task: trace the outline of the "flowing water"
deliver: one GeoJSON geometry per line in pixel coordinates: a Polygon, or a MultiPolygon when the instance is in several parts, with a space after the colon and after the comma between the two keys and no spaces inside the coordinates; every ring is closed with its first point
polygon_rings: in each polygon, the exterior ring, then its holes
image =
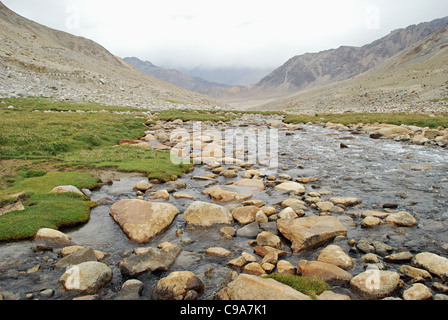
{"type": "MultiPolygon", "coordinates": [[[[337,243],[356,260],[355,267],[350,272],[355,275],[364,270],[365,264],[359,259],[362,254],[353,250],[347,243],[348,239],[362,239],[379,240],[394,247],[394,252],[409,251],[416,253],[427,250],[447,257],[441,246],[448,243],[448,151],[441,148],[410,145],[388,140],[373,140],[367,136],[314,125],[303,125],[303,130],[291,131],[279,131],[279,166],[277,174],[285,173],[293,177],[317,177],[318,181],[306,185],[307,192],[329,190],[333,195],[323,195],[323,200],[333,196],[360,197],[363,201],[360,207],[346,209],[345,214],[332,214],[343,220],[348,230],[347,238],[337,243]],[[418,220],[418,228],[400,228],[384,225],[371,229],[360,228],[361,219],[353,213],[368,209],[381,210],[385,203],[393,203],[398,206],[397,211],[409,211],[418,220]],[[428,162],[432,167],[427,171],[413,171],[411,167],[428,162]],[[345,144],[349,148],[341,148],[341,143],[345,144]]],[[[170,228],[146,245],[132,243],[108,214],[111,204],[121,199],[131,199],[137,197],[132,187],[143,178],[135,177],[122,179],[93,191],[92,200],[96,201],[107,196],[112,200],[109,204],[99,206],[93,209],[89,223],[73,229],[62,230],[72,237],[75,243],[108,253],[104,261],[114,272],[113,281],[100,292],[101,299],[112,299],[116,296],[124,280],[118,268],[118,263],[135,248],[150,246],[155,247],[166,240],[177,245],[183,250],[169,272],[143,275],[137,278],[144,282],[143,298],[150,299],[157,280],[173,271],[190,270],[204,282],[206,290],[200,299],[210,299],[217,292],[230,269],[226,266],[226,262],[237,257],[244,251],[254,254],[248,238],[236,237],[231,240],[224,240],[218,232],[219,228],[192,229],[187,226],[182,214],[178,215],[170,228]],[[224,247],[233,253],[231,258],[208,257],[204,252],[208,247],[224,247]]],[[[33,240],[0,244],[0,292],[6,298],[24,299],[29,292],[28,298],[40,298],[39,291],[51,288],[56,291],[52,299],[68,299],[72,297],[63,292],[57,282],[64,270],[53,269],[54,262],[58,259],[56,252],[37,253],[32,250],[33,240]],[[27,270],[37,265],[41,266],[37,272],[26,274],[27,270]]],[[[208,186],[230,182],[241,178],[229,179],[219,177],[213,181],[193,180],[192,176],[198,176],[211,172],[197,165],[194,171],[181,177],[187,183],[187,189],[179,191],[192,195],[198,201],[212,201],[200,192],[208,186]]],[[[289,197],[270,188],[255,195],[252,199],[259,199],[272,206],[289,197]]],[[[299,254],[290,254],[283,258],[295,264],[302,259],[314,260],[322,247],[299,254]]],[[[183,212],[193,200],[171,198],[169,201],[183,212]]],[[[357,298],[347,289],[342,287],[339,291],[357,298]]],[[[388,269],[397,270],[400,265],[387,264],[388,269]]],[[[308,209],[306,215],[319,214],[315,209],[308,209]]],[[[165,189],[166,185],[157,185],[155,189],[165,189]]],[[[290,251],[286,240],[283,249],[290,251]]],[[[235,230],[241,227],[234,223],[235,230]]]]}

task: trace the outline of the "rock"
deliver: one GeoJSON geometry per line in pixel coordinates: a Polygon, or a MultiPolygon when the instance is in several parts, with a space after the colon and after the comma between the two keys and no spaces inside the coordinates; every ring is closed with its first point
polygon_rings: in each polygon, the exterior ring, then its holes
{"type": "Polygon", "coordinates": [[[273,248],[281,249],[282,246],[280,237],[270,232],[264,231],[257,235],[257,242],[258,246],[266,246],[275,247],[273,248]]]}
{"type": "Polygon", "coordinates": [[[383,223],[382,220],[376,217],[372,216],[368,216],[361,221],[361,227],[364,228],[373,228],[378,226],[383,223]]]}
{"type": "Polygon", "coordinates": [[[284,260],[280,260],[277,264],[277,271],[279,274],[288,275],[295,275],[296,273],[296,269],[292,263],[288,261],[284,260]]]}
{"type": "Polygon", "coordinates": [[[251,274],[257,276],[259,276],[267,273],[265,271],[258,262],[252,262],[244,266],[242,272],[247,274],[251,274]]]}
{"type": "Polygon", "coordinates": [[[331,211],[331,210],[334,206],[335,205],[331,202],[327,201],[321,201],[316,204],[319,210],[324,212],[331,211]]]}
{"type": "Polygon", "coordinates": [[[406,289],[403,293],[403,299],[406,300],[428,300],[432,299],[433,295],[429,288],[424,285],[420,283],[414,283],[410,288],[406,289]]]}
{"type": "Polygon", "coordinates": [[[76,193],[80,195],[84,196],[84,195],[79,189],[74,186],[70,185],[66,186],[59,186],[52,189],[50,193],[76,193]]]}
{"type": "Polygon", "coordinates": [[[225,224],[231,224],[233,221],[233,216],[226,208],[219,205],[204,202],[196,201],[191,204],[184,213],[184,218],[188,225],[192,225],[202,227],[209,227],[214,225],[225,224]]]}
{"type": "Polygon", "coordinates": [[[53,289],[46,289],[39,292],[39,297],[46,299],[48,299],[54,296],[55,292],[53,289]]]}
{"type": "Polygon", "coordinates": [[[318,261],[314,261],[300,260],[297,265],[298,273],[306,277],[318,278],[330,284],[335,286],[348,284],[353,277],[350,273],[332,264],[327,263],[318,261]]]}
{"type": "Polygon", "coordinates": [[[132,277],[137,276],[145,272],[168,271],[171,266],[175,261],[181,250],[176,245],[163,246],[162,249],[154,248],[145,248],[145,252],[140,254],[131,256],[120,261],[119,266],[121,273],[126,276],[132,277]]]}
{"type": "Polygon", "coordinates": [[[169,200],[169,194],[167,190],[159,190],[152,194],[150,198],[156,200],[156,199],[169,200]]]}
{"type": "Polygon", "coordinates": [[[296,182],[288,181],[287,181],[275,187],[274,189],[283,193],[306,194],[306,187],[301,184],[296,182]]]}
{"type": "Polygon", "coordinates": [[[380,262],[380,261],[377,255],[373,253],[368,253],[364,255],[361,258],[362,261],[371,264],[375,264],[380,262]]]}
{"type": "Polygon", "coordinates": [[[0,216],[4,214],[16,211],[24,211],[25,209],[25,208],[22,203],[22,202],[19,201],[10,205],[5,206],[2,208],[0,208],[0,216]]]}
{"type": "Polygon", "coordinates": [[[398,263],[410,261],[413,257],[413,254],[410,252],[401,252],[399,253],[398,253],[390,255],[384,257],[383,260],[387,262],[398,263]]]}
{"type": "Polygon", "coordinates": [[[213,298],[216,300],[247,300],[245,301],[254,300],[311,300],[311,298],[288,286],[272,279],[265,279],[256,276],[245,274],[240,274],[235,280],[230,283],[213,298]]]}
{"type": "Polygon", "coordinates": [[[375,300],[384,298],[389,296],[398,288],[400,281],[400,277],[398,273],[390,271],[386,271],[375,269],[371,269],[359,274],[351,279],[350,284],[350,288],[358,294],[363,298],[367,300],[375,300]]]}
{"type": "Polygon", "coordinates": [[[317,300],[330,301],[338,301],[351,300],[350,296],[335,293],[331,291],[324,291],[323,293],[318,296],[317,295],[317,300]]]}
{"type": "Polygon", "coordinates": [[[274,265],[275,268],[276,263],[277,265],[278,259],[278,253],[274,252],[268,252],[263,258],[261,264],[262,262],[262,266],[265,263],[269,263],[274,265]]]}
{"type": "Polygon", "coordinates": [[[198,296],[204,292],[205,287],[202,281],[193,273],[188,271],[171,272],[167,277],[163,278],[158,281],[154,292],[153,299],[158,300],[184,300],[186,296],[189,291],[195,291],[198,296]]]}
{"type": "Polygon", "coordinates": [[[337,218],[330,216],[312,216],[290,220],[281,219],[277,221],[277,225],[278,229],[286,238],[292,242],[291,248],[296,252],[302,251],[312,247],[318,246],[333,239],[338,236],[346,236],[347,230],[337,218]]]}
{"type": "Polygon", "coordinates": [[[298,216],[294,210],[290,207],[288,207],[284,209],[278,214],[278,218],[281,219],[289,220],[290,219],[294,219],[298,218],[298,216]]]}
{"type": "Polygon", "coordinates": [[[361,212],[361,217],[364,218],[371,216],[381,219],[382,219],[386,218],[389,214],[389,213],[372,210],[365,210],[361,212]]]}
{"type": "MultiPolygon", "coordinates": [[[[64,257],[76,252],[77,251],[85,248],[81,246],[69,246],[61,249],[60,252],[61,257],[64,257]]],[[[96,258],[98,260],[102,260],[107,254],[107,253],[100,251],[97,250],[93,250],[96,258]]]]}
{"type": "Polygon", "coordinates": [[[202,191],[203,194],[209,195],[212,199],[214,201],[220,203],[239,202],[247,200],[253,197],[253,193],[244,193],[238,192],[231,190],[226,190],[226,186],[213,186],[202,191]]]}
{"type": "Polygon", "coordinates": [[[434,166],[432,164],[428,163],[422,163],[424,164],[419,164],[411,166],[410,169],[410,170],[415,171],[428,171],[434,168],[434,166]]]}
{"type": "Polygon", "coordinates": [[[410,266],[408,265],[402,265],[400,268],[400,272],[404,274],[406,276],[411,278],[415,278],[432,279],[432,277],[430,273],[428,271],[410,266]]]}
{"type": "Polygon", "coordinates": [[[373,139],[386,138],[390,138],[389,139],[398,137],[409,132],[409,130],[404,127],[398,126],[387,126],[389,127],[382,128],[375,131],[370,134],[370,137],[373,139]]]}
{"type": "Polygon", "coordinates": [[[72,240],[71,242],[71,237],[59,231],[53,229],[44,228],[40,229],[39,229],[34,238],[34,240],[39,241],[44,241],[63,246],[68,246],[76,244],[72,240]]]}
{"type": "Polygon", "coordinates": [[[448,281],[448,259],[433,253],[428,252],[424,252],[416,255],[411,261],[411,265],[418,268],[422,268],[435,275],[442,279],[444,281],[448,281]]]}
{"type": "Polygon", "coordinates": [[[55,264],[56,269],[57,268],[65,268],[69,266],[76,265],[77,265],[84,262],[93,261],[97,261],[94,251],[90,248],[83,248],[78,250],[71,254],[64,257],[55,264]]]}
{"type": "Polygon", "coordinates": [[[385,221],[396,226],[407,227],[412,227],[417,225],[417,221],[416,220],[410,213],[406,212],[400,212],[396,213],[393,213],[388,216],[385,221]]]}
{"type": "Polygon", "coordinates": [[[354,262],[352,258],[342,250],[343,249],[336,245],[329,245],[320,252],[317,261],[328,263],[335,265],[345,270],[349,270],[353,268],[354,262]]]}
{"type": "Polygon", "coordinates": [[[259,191],[265,190],[265,186],[263,180],[259,179],[243,179],[236,181],[232,184],[235,186],[242,187],[247,187],[255,189],[259,191]]]}
{"type": "Polygon", "coordinates": [[[241,228],[236,231],[236,235],[239,237],[251,238],[255,238],[258,234],[260,231],[260,226],[258,222],[256,221],[253,222],[248,224],[241,228]]]}
{"type": "Polygon", "coordinates": [[[341,205],[345,207],[354,206],[358,204],[362,203],[362,200],[358,198],[344,197],[334,197],[329,199],[329,201],[336,205],[341,205]]]}
{"type": "Polygon", "coordinates": [[[112,280],[112,270],[108,266],[103,263],[93,261],[89,261],[73,266],[64,273],[59,280],[66,290],[84,294],[95,294],[105,285],[112,280]]]}
{"type": "Polygon", "coordinates": [[[110,209],[110,214],[120,226],[125,234],[129,237],[131,241],[138,243],[146,243],[167,229],[171,224],[176,216],[180,213],[178,209],[172,205],[167,203],[152,203],[147,201],[123,199],[114,204],[110,209]]]}
{"type": "Polygon", "coordinates": [[[223,248],[217,247],[212,247],[214,248],[209,248],[204,252],[208,255],[222,257],[229,257],[231,254],[231,252],[223,248]]]}
{"type": "Polygon", "coordinates": [[[132,280],[128,280],[123,284],[119,293],[115,299],[116,300],[130,301],[133,300],[139,300],[141,295],[144,288],[144,284],[140,281],[135,279],[130,279],[132,280]]]}
{"type": "Polygon", "coordinates": [[[232,213],[233,218],[239,222],[240,224],[245,225],[251,223],[255,221],[256,215],[259,210],[259,208],[255,206],[246,206],[242,207],[238,207],[233,210],[232,213]]]}
{"type": "Polygon", "coordinates": [[[143,180],[139,182],[132,188],[135,190],[136,190],[140,191],[145,192],[150,189],[154,187],[154,185],[149,183],[150,182],[146,181],[143,180]]]}
{"type": "Polygon", "coordinates": [[[258,246],[254,248],[254,251],[259,255],[263,257],[265,257],[268,253],[273,252],[277,253],[279,258],[280,257],[281,257],[287,254],[288,254],[288,252],[281,250],[268,246],[258,246]]]}
{"type": "Polygon", "coordinates": [[[293,209],[294,210],[306,210],[307,208],[305,204],[302,200],[291,198],[284,200],[281,204],[282,208],[287,208],[289,207],[293,209]]]}

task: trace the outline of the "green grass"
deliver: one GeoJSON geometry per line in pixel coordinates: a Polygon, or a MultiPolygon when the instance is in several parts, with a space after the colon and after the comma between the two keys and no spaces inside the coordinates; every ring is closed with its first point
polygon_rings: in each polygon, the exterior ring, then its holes
{"type": "Polygon", "coordinates": [[[191,110],[167,110],[165,111],[160,111],[156,118],[153,120],[157,120],[172,121],[178,119],[185,121],[222,121],[226,122],[237,118],[238,116],[230,112],[216,111],[191,110]]]}
{"type": "Polygon", "coordinates": [[[327,290],[331,288],[327,283],[319,279],[307,277],[292,275],[284,275],[276,273],[274,273],[262,277],[272,279],[287,285],[300,292],[311,297],[313,299],[317,299],[317,295],[318,295],[327,290]]]}
{"type": "Polygon", "coordinates": [[[146,118],[140,109],[105,106],[93,103],[60,102],[42,98],[19,98],[17,99],[0,99],[0,184],[7,189],[0,189],[0,205],[10,204],[20,199],[7,197],[9,194],[22,193],[21,199],[25,207],[25,211],[17,211],[0,216],[0,241],[7,240],[25,239],[34,236],[38,229],[44,227],[56,229],[81,223],[87,222],[90,215],[90,208],[96,204],[83,196],[72,194],[52,194],[48,193],[56,186],[67,185],[91,189],[98,186],[98,179],[91,174],[97,172],[97,168],[112,168],[119,171],[134,172],[144,172],[151,178],[158,178],[163,181],[174,180],[182,173],[190,169],[192,165],[176,165],[172,163],[168,152],[153,151],[131,146],[116,146],[122,139],[138,139],[144,135],[146,118]],[[90,173],[82,173],[74,170],[82,167],[84,172],[91,168],[90,173]],[[48,114],[47,110],[55,111],[48,114]]]}
{"type": "Polygon", "coordinates": [[[59,112],[45,113],[44,110],[63,111],[69,110],[100,111],[107,107],[94,104],[80,104],[69,102],[63,103],[59,102],[55,103],[47,99],[21,98],[19,99],[8,99],[0,100],[0,158],[24,158],[53,157],[67,152],[71,152],[82,149],[92,149],[117,144],[122,138],[134,139],[142,137],[144,128],[141,124],[146,121],[141,115],[133,114],[125,115],[112,113],[112,111],[124,111],[123,108],[111,107],[107,113],[63,113],[59,112]],[[10,105],[14,106],[14,109],[6,109],[10,105]],[[41,110],[35,113],[34,110],[41,110]]]}
{"type": "Polygon", "coordinates": [[[0,216],[0,241],[24,239],[33,237],[40,228],[48,228],[57,229],[61,227],[76,225],[87,222],[90,217],[90,209],[97,204],[91,201],[87,197],[72,193],[56,194],[49,193],[54,187],[62,185],[73,185],[79,188],[93,188],[98,185],[98,179],[89,174],[77,172],[52,172],[39,177],[27,178],[19,181],[11,188],[0,190],[0,202],[6,203],[17,201],[18,198],[22,200],[25,210],[13,212],[0,216]],[[16,193],[24,193],[24,195],[12,197],[7,196],[16,193]]]}
{"type": "Polygon", "coordinates": [[[326,123],[327,122],[337,123],[346,125],[363,123],[364,124],[369,124],[382,123],[396,125],[413,125],[421,127],[438,128],[439,126],[448,127],[448,114],[439,114],[432,117],[428,115],[409,114],[401,113],[346,113],[342,114],[319,114],[315,116],[303,115],[287,115],[284,121],[287,123],[291,123],[295,124],[313,122],[311,123],[320,122],[326,123]]]}
{"type": "Polygon", "coordinates": [[[126,145],[97,149],[92,151],[83,150],[66,155],[62,158],[64,165],[85,166],[100,168],[105,168],[112,167],[119,171],[128,172],[139,172],[147,174],[148,178],[157,178],[164,181],[174,180],[183,173],[187,172],[191,168],[192,164],[178,165],[172,163],[170,157],[170,153],[157,151],[126,145]]]}

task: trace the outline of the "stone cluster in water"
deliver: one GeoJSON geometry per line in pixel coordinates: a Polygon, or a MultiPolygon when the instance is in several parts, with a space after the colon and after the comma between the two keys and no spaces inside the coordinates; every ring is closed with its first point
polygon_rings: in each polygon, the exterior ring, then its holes
{"type": "MultiPolygon", "coordinates": [[[[36,264],[26,270],[18,271],[4,264],[0,268],[0,283],[10,278],[11,286],[0,291],[0,297],[4,299],[107,299],[128,300],[148,298],[162,300],[226,299],[241,300],[294,299],[308,301],[310,297],[274,280],[263,278],[265,274],[276,273],[317,277],[327,282],[332,288],[318,295],[319,300],[384,299],[423,300],[448,298],[448,260],[442,252],[448,252],[448,245],[442,245],[440,253],[402,251],[382,241],[368,237],[350,238],[350,233],[357,225],[366,231],[389,229],[396,235],[406,234],[409,229],[419,228],[418,221],[412,212],[397,210],[394,203],[384,204],[381,210],[361,208],[364,198],[335,194],[318,186],[319,179],[312,176],[295,177],[284,173],[273,173],[266,163],[246,162],[237,157],[248,153],[244,150],[234,150],[234,158],[225,157],[224,151],[210,136],[198,136],[202,150],[207,150],[207,154],[190,154],[195,160],[195,170],[189,173],[191,179],[203,183],[202,194],[210,200],[196,199],[183,179],[164,184],[156,180],[143,180],[134,186],[135,199],[122,199],[112,204],[110,214],[130,240],[139,245],[131,252],[124,252],[117,263],[106,253],[91,248],[76,245],[68,235],[55,230],[41,229],[32,243],[36,264]],[[193,240],[185,236],[189,230],[212,233],[219,236],[223,246],[204,247],[201,253],[227,269],[221,285],[210,295],[204,296],[210,278],[216,277],[213,267],[198,275],[188,270],[171,270],[183,252],[193,250],[188,246],[193,240]],[[47,277],[39,273],[52,273],[51,281],[38,290],[18,294],[14,292],[14,283],[21,283],[23,277],[33,277],[45,283],[47,277]],[[173,228],[176,236],[175,241],[166,241],[152,245],[145,245],[173,228]],[[243,240],[251,250],[237,251],[229,243],[243,240]],[[172,198],[186,201],[185,210],[180,210],[169,202],[172,198]],[[158,278],[156,282],[147,282],[150,277],[158,278]],[[212,153],[205,147],[213,144],[212,153]],[[149,296],[141,296],[144,291],[150,292],[149,296]],[[183,223],[174,223],[179,218],[183,223]]],[[[177,120],[172,122],[157,121],[141,141],[122,141],[139,147],[179,152],[174,147],[179,145],[179,141],[169,141],[172,130],[183,128],[191,135],[193,123],[177,120]]],[[[204,122],[203,126],[223,131],[230,126],[251,125],[277,129],[287,134],[304,130],[300,125],[286,125],[279,120],[266,118],[263,122],[245,119],[244,123],[204,122]]],[[[373,138],[390,137],[403,141],[402,137],[410,134],[409,128],[385,126],[363,130],[373,138]]],[[[411,140],[420,135],[440,146],[445,146],[446,132],[434,133],[428,129],[412,128],[413,132],[411,140]]],[[[361,130],[335,125],[339,129],[359,134],[361,130]]],[[[107,199],[101,199],[100,204],[110,205],[107,199]]]]}

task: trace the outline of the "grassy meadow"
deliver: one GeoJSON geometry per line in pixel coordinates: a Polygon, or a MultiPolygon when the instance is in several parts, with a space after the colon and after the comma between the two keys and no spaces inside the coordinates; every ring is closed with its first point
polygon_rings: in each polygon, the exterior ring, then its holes
{"type": "Polygon", "coordinates": [[[189,169],[192,165],[176,165],[171,163],[169,153],[124,145],[118,146],[119,141],[125,139],[134,140],[144,136],[146,117],[142,110],[122,107],[107,107],[93,103],[60,102],[42,98],[0,99],[0,188],[0,207],[21,200],[26,210],[8,213],[0,216],[0,241],[30,238],[42,227],[57,228],[87,222],[90,215],[90,208],[96,205],[86,197],[74,194],[50,194],[52,188],[62,185],[73,185],[79,188],[93,188],[99,185],[99,179],[95,175],[97,169],[144,173],[150,178],[157,178],[164,181],[173,180],[189,169]]]}

